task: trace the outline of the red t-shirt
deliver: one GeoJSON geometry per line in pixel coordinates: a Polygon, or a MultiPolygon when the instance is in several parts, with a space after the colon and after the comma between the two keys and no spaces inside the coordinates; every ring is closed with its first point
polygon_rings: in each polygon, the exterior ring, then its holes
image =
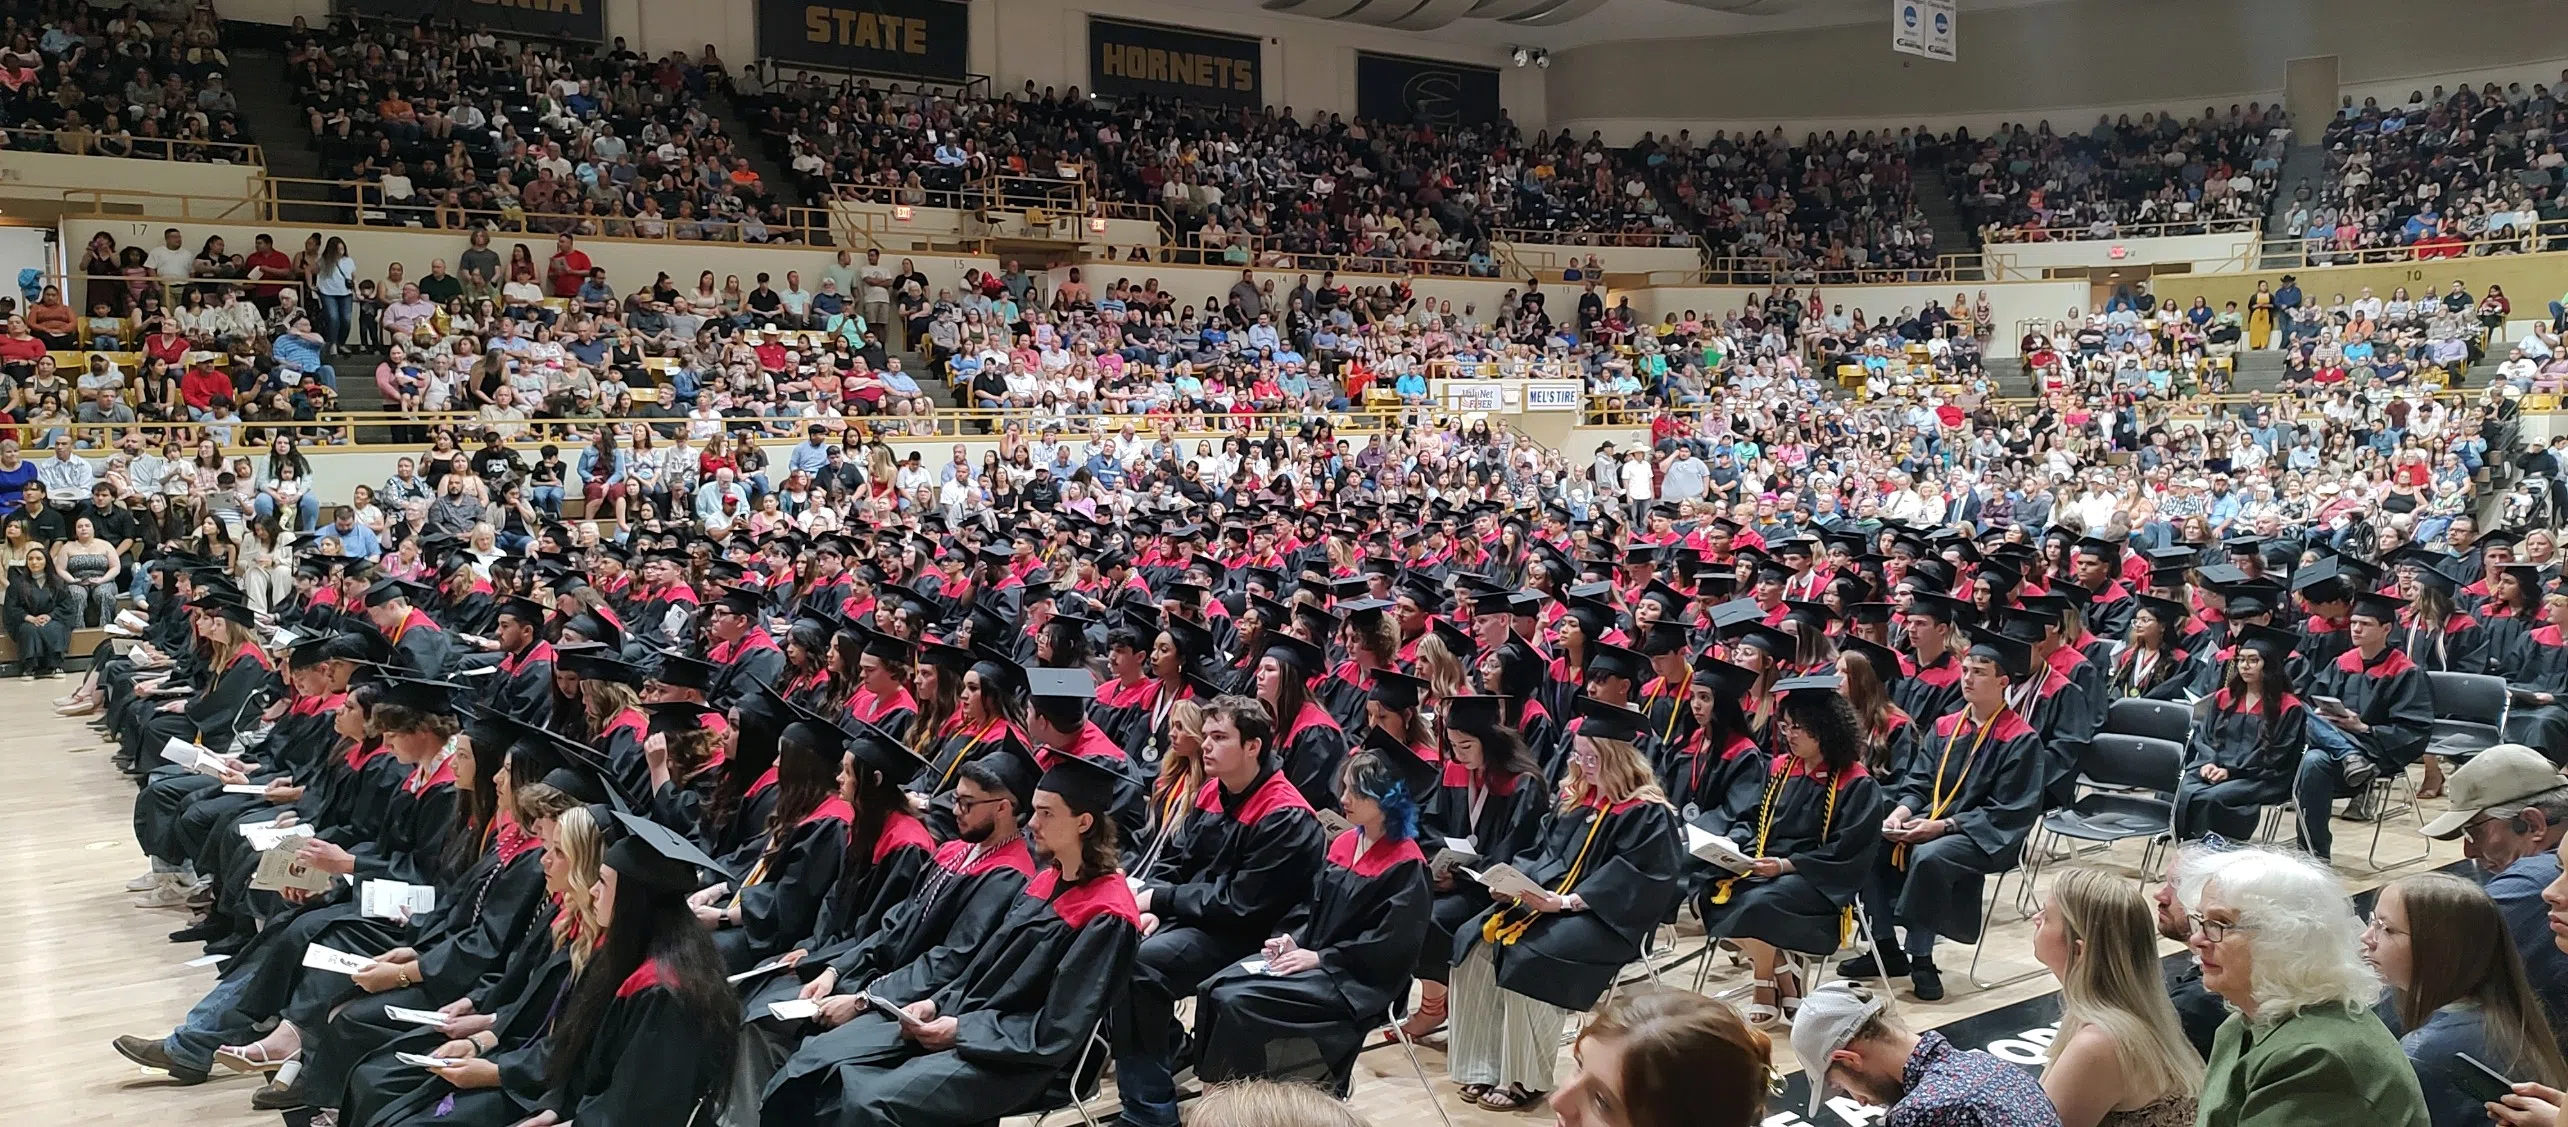
{"type": "Polygon", "coordinates": [[[23,362],[28,363],[47,354],[48,350],[44,341],[33,336],[23,338],[0,336],[0,362],[23,362]]]}
{"type": "Polygon", "coordinates": [[[590,258],[583,252],[575,248],[564,254],[557,254],[548,263],[549,280],[554,297],[574,298],[592,266],[590,258]]]}
{"type": "Polygon", "coordinates": [[[180,363],[190,347],[190,342],[184,336],[154,334],[146,338],[144,351],[147,357],[161,359],[172,365],[180,363]]]}
{"type": "MultiPolygon", "coordinates": [[[[291,277],[294,269],[292,260],[280,251],[271,248],[265,251],[254,252],[244,260],[244,269],[264,269],[266,277],[283,279],[291,277]]],[[[287,281],[271,282],[259,281],[249,286],[255,297],[273,298],[287,287],[287,281]]]]}
{"type": "Polygon", "coordinates": [[[180,387],[183,400],[192,409],[208,408],[215,397],[231,397],[235,390],[229,377],[200,365],[191,369],[181,378],[180,387]]]}

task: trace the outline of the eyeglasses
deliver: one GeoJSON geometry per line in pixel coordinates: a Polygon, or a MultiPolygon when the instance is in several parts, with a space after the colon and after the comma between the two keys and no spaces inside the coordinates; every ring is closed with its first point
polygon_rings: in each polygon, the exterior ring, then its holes
{"type": "Polygon", "coordinates": [[[1004,797],[976,798],[967,797],[957,793],[953,800],[954,808],[957,814],[966,814],[981,805],[999,802],[1008,800],[1004,797]]]}
{"type": "Polygon", "coordinates": [[[2215,944],[2222,943],[2234,933],[2251,933],[2258,930],[2257,926],[2231,921],[2217,921],[2209,919],[2199,911],[2187,915],[2193,931],[2201,935],[2209,942],[2215,944]]]}

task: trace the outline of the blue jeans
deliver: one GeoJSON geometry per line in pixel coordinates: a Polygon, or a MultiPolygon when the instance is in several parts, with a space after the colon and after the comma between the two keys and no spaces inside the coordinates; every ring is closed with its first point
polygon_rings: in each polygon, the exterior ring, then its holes
{"type": "Polygon", "coordinates": [[[2332,802],[2346,793],[2343,785],[2342,762],[2365,753],[2349,736],[2321,717],[2310,716],[2306,725],[2308,743],[2293,785],[2302,849],[2323,860],[2332,854],[2332,802]]]}
{"type": "MultiPolygon", "coordinates": [[[[297,498],[297,529],[311,529],[318,526],[319,503],[315,495],[307,493],[297,498]]],[[[276,507],[274,499],[263,493],[254,497],[254,509],[258,517],[265,518],[275,515],[276,507]]]]}
{"type": "Polygon", "coordinates": [[[1115,1060],[1117,1089],[1122,1101],[1122,1123],[1147,1127],[1173,1126],[1179,1123],[1178,1107],[1172,1069],[1167,1061],[1144,1054],[1120,1054],[1115,1060]]]}
{"type": "Polygon", "coordinates": [[[163,1047],[173,1062],[200,1072],[210,1070],[215,1052],[229,1037],[246,1031],[248,1027],[236,1014],[237,1003],[255,975],[244,972],[222,978],[189,1012],[178,1027],[164,1040],[163,1047]]]}
{"type": "Polygon", "coordinates": [[[529,500],[538,510],[551,518],[560,519],[565,492],[560,486],[532,486],[529,490],[529,500]]]}
{"type": "Polygon", "coordinates": [[[335,351],[341,347],[353,324],[353,294],[317,294],[318,329],[328,349],[335,351]]]}

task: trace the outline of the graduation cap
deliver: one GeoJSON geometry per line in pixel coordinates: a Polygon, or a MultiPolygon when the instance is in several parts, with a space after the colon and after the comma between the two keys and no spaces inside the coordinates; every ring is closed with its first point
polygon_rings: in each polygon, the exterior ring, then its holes
{"type": "Polygon", "coordinates": [[[1817,673],[1779,680],[1772,686],[1772,691],[1779,695],[1797,691],[1821,691],[1836,692],[1842,690],[1843,678],[1839,673],[1831,672],[1817,673]]]}
{"type": "Polygon", "coordinates": [[[2027,617],[2036,617],[2048,627],[2059,627],[2064,621],[2066,615],[2077,608],[2079,601],[2061,594],[2045,594],[2021,598],[2021,614],[2027,617]]]}
{"type": "Polygon", "coordinates": [[[1396,711],[1406,711],[1417,708],[1421,699],[1431,686],[1426,679],[1389,669],[1374,670],[1375,682],[1368,695],[1371,700],[1396,711]]]}
{"type": "Polygon", "coordinates": [[[1821,602],[1798,600],[1787,600],[1785,604],[1787,608],[1786,620],[1799,622],[1813,628],[1823,628],[1838,617],[1834,610],[1821,602]]]}
{"type": "Polygon", "coordinates": [[[522,595],[510,595],[499,600],[496,609],[497,613],[511,618],[528,627],[539,627],[549,618],[549,610],[541,603],[522,595]]]}
{"type": "Polygon", "coordinates": [[[193,608],[237,624],[248,629],[255,629],[257,625],[257,612],[246,603],[230,597],[202,598],[191,604],[193,608]]]}
{"type": "Polygon", "coordinates": [[[453,682],[396,676],[384,678],[379,682],[380,694],[377,701],[378,706],[393,706],[423,713],[452,714],[456,700],[468,695],[467,687],[453,682]]]}
{"type": "Polygon", "coordinates": [[[1806,536],[1796,536],[1781,541],[1773,546],[1773,555],[1780,557],[1797,556],[1810,557],[1818,541],[1814,538],[1806,536]]]}
{"type": "Polygon", "coordinates": [[[2396,625],[2401,610],[2405,608],[2405,601],[2393,595],[2365,591],[2356,593],[2351,600],[2351,615],[2369,618],[2386,625],[2396,625]]]}
{"type": "Polygon", "coordinates": [[[710,872],[728,879],[733,875],[686,837],[645,817],[619,810],[615,814],[627,834],[607,849],[602,859],[603,866],[614,869],[621,881],[634,881],[658,893],[684,896],[704,886],[701,873],[710,872]]]}
{"type": "Polygon", "coordinates": [[[1505,727],[1504,708],[1508,698],[1500,695],[1467,694],[1444,698],[1441,702],[1440,718],[1449,730],[1458,730],[1486,740],[1505,727]]]}
{"type": "Polygon", "coordinates": [[[2280,584],[2267,580],[2249,580],[2215,589],[2225,598],[2224,613],[2232,617],[2246,617],[2271,613],[2283,603],[2284,595],[2280,584]]]}
{"type": "Polygon", "coordinates": [[[724,611],[743,616],[755,618],[764,604],[764,595],[760,592],[734,586],[721,587],[721,593],[715,601],[715,605],[724,611]]]}
{"type": "Polygon", "coordinates": [[[2266,538],[2254,535],[2245,535],[2225,539],[2220,542],[2227,553],[2233,556],[2259,556],[2267,543],[2266,538]]]}
{"type": "Polygon", "coordinates": [[[1849,636],[1837,640],[1841,653],[1850,653],[1860,657],[1885,686],[1893,685],[1904,679],[1905,675],[1899,655],[1892,649],[1866,639],[1849,636]]]}
{"type": "Polygon", "coordinates": [[[1370,632],[1378,628],[1384,614],[1394,608],[1395,604],[1386,600],[1370,598],[1347,601],[1336,608],[1347,622],[1359,630],[1370,632]]]}
{"type": "Polygon", "coordinates": [[[681,701],[652,702],[642,706],[649,715],[648,732],[653,734],[690,732],[707,728],[706,717],[720,717],[722,711],[700,702],[681,701]]]}
{"type": "Polygon", "coordinates": [[[1634,648],[1647,656],[1654,657],[1681,652],[1688,648],[1690,641],[1688,632],[1682,624],[1672,619],[1662,619],[1650,627],[1638,640],[1634,648]]]}
{"type": "Polygon", "coordinates": [[[431,598],[436,594],[434,589],[422,584],[403,579],[387,577],[376,582],[367,588],[363,597],[363,605],[368,608],[380,606],[398,598],[418,603],[431,598]]]}
{"type": "Polygon", "coordinates": [[[1710,688],[1718,695],[1734,698],[1743,696],[1753,688],[1758,675],[1753,671],[1718,658],[1708,652],[1693,659],[1690,683],[1710,688]]]}
{"type": "Polygon", "coordinates": [[[1767,612],[1765,608],[1750,597],[1740,597],[1714,606],[1708,612],[1708,618],[1714,627],[1724,629],[1740,623],[1761,621],[1767,612]]]}
{"type": "Polygon", "coordinates": [[[2548,589],[2543,567],[2528,563],[2512,563],[2501,566],[2498,571],[2513,578],[2524,591],[2536,597],[2544,595],[2548,589]]]}
{"type": "Polygon", "coordinates": [[[602,614],[594,610],[573,616],[563,624],[563,633],[575,633],[587,641],[610,647],[620,647],[622,642],[622,631],[602,614]]]}
{"type": "Polygon", "coordinates": [[[2020,681],[2029,674],[2031,659],[2031,647],[2023,642],[1986,628],[1974,626],[1970,630],[1971,645],[1966,654],[1993,661],[2009,679],[2020,681]]]}
{"type": "Polygon", "coordinates": [[[1430,631],[1454,657],[1467,662],[1476,655],[1479,646],[1471,634],[1447,618],[1438,617],[1431,620],[1430,631]]]}
{"type": "Polygon", "coordinates": [[[2481,549],[2491,546],[2504,546],[2510,548],[2520,543],[2525,535],[2522,531],[2514,529],[2497,529],[2478,535],[2474,545],[2481,549]]]}
{"type": "Polygon", "coordinates": [[[1403,740],[1379,726],[1370,726],[1365,733],[1361,751],[1376,755],[1400,777],[1412,799],[1420,799],[1438,785],[1441,773],[1441,765],[1427,760],[1403,740]]]}
{"type": "Polygon", "coordinates": [[[1648,720],[1643,713],[1625,706],[1615,704],[1591,695],[1583,695],[1577,698],[1575,713],[1580,722],[1578,733],[1591,739],[1605,739],[1629,743],[1636,741],[1647,728],[1648,720]]]}
{"type": "Polygon", "coordinates": [[[1267,648],[1262,657],[1272,657],[1291,664],[1305,675],[1315,675],[1327,668],[1327,653],[1321,646],[1290,634],[1278,631],[1271,634],[1263,640],[1267,648]]]}
{"type": "Polygon", "coordinates": [[[557,651],[557,663],[563,669],[583,679],[599,680],[639,687],[645,682],[644,672],[639,666],[620,660],[602,647],[593,651],[557,651]]]}
{"type": "Polygon", "coordinates": [[[2462,584],[2462,580],[2450,573],[2441,560],[2448,560],[2452,557],[2442,557],[2436,562],[2419,564],[2416,568],[2416,580],[2421,588],[2436,591],[2447,596],[2453,594],[2462,584]]]}
{"type": "Polygon", "coordinates": [[[1053,793],[1062,799],[1074,812],[1102,815],[1113,807],[1125,781],[1124,775],[1114,764],[1065,754],[1056,756],[1037,782],[1036,789],[1053,793]]]}
{"type": "Polygon", "coordinates": [[[2023,580],[2023,573],[2013,566],[1992,559],[1979,564],[1978,578],[1988,583],[1992,592],[2001,597],[2019,587],[2023,580]]]}
{"type": "Polygon", "coordinates": [[[1852,603],[1845,608],[1844,617],[1850,624],[1873,625],[1888,625],[1898,611],[1892,603],[1876,601],[1852,603]]]}
{"type": "Polygon", "coordinates": [[[861,764],[882,774],[888,784],[897,786],[907,784],[932,765],[908,748],[898,736],[869,721],[849,717],[844,728],[828,726],[843,735],[847,748],[861,764]]]}
{"type": "Polygon", "coordinates": [[[2269,665],[2269,683],[2277,683],[2283,674],[2282,665],[2299,644],[2298,635],[2271,626],[2243,625],[2232,638],[2233,646],[2254,647],[2269,665]]]}
{"type": "Polygon", "coordinates": [[[2075,550],[2091,555],[2103,561],[2109,566],[2119,564],[2125,546],[2120,542],[2096,535],[2086,535],[2075,540],[2075,550]]]}
{"type": "Polygon", "coordinates": [[[1528,590],[1512,593],[1507,600],[1507,610],[1510,615],[1521,617],[1537,617],[1550,598],[1538,591],[1528,590]]]}
{"type": "Polygon", "coordinates": [[[1774,627],[1758,622],[1747,622],[1723,629],[1722,635],[1734,643],[1752,646],[1775,658],[1790,658],[1795,653],[1796,644],[1792,636],[1774,627]]]}
{"type": "Polygon", "coordinates": [[[1585,675],[1590,678],[1601,676],[1620,676],[1637,681],[1645,676],[1649,668],[1649,661],[1638,652],[1622,646],[1593,641],[1588,644],[1585,675]]]}
{"type": "Polygon", "coordinates": [[[1430,614],[1439,613],[1446,609],[1448,602],[1446,596],[1433,579],[1423,574],[1412,576],[1403,582],[1400,592],[1408,597],[1423,611],[1430,614]]]}
{"type": "Polygon", "coordinates": [[[1022,670],[1029,697],[1036,700],[1093,700],[1096,692],[1096,678],[1085,669],[1029,668],[1022,670]]]}
{"type": "Polygon", "coordinates": [[[2149,612],[2169,634],[2171,640],[2187,616],[2187,609],[2177,601],[2146,595],[2134,595],[2138,610],[2149,612]]]}

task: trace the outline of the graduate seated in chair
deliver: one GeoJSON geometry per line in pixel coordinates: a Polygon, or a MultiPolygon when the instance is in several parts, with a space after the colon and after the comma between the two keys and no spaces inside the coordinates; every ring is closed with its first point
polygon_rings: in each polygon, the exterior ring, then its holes
{"type": "Polygon", "coordinates": [[[1749,804],[1728,813],[1728,838],[1754,862],[1748,872],[1716,878],[1696,902],[1708,939],[1732,939],[1747,952],[1757,986],[1746,1016],[1764,1026],[1795,1012],[1804,987],[1793,968],[1779,966],[1778,950],[1820,956],[1836,951],[1852,930],[1851,907],[1871,870],[1882,839],[1883,790],[1864,762],[1866,740],[1854,707],[1841,691],[1837,675],[1818,675],[1779,682],[1781,698],[1773,727],[1781,752],[1765,762],[1767,776],[1749,804]]]}
{"type": "Polygon", "coordinates": [[[922,1124],[984,1124],[1051,1099],[1133,977],[1135,949],[1145,920],[1120,869],[1117,830],[1111,813],[1126,780],[1112,765],[1062,755],[1055,759],[1036,787],[1028,828],[1036,848],[1051,859],[988,936],[946,958],[927,957],[865,986],[866,1011],[803,1044],[773,1077],[763,1097],[764,1123],[852,1127],[922,1124]]]}
{"type": "Polygon", "coordinates": [[[1344,1097],[1366,1033],[1382,1024],[1393,1001],[1404,998],[1420,940],[1428,929],[1431,905],[1425,856],[1416,841],[1419,796],[1435,789],[1441,767],[1420,757],[1414,748],[1377,726],[1342,773],[1340,790],[1352,828],[1334,838],[1310,898],[1286,918],[1284,931],[1266,941],[1257,958],[1229,965],[1205,981],[1198,994],[1197,1075],[1207,1083],[1259,1077],[1313,1081],[1344,1097]]]}
{"type": "Polygon", "coordinates": [[[1535,849],[1511,864],[1538,888],[1515,894],[1490,893],[1497,902],[1456,932],[1449,1000],[1451,1011],[1448,1070],[1466,1098],[1494,1111],[1515,1111],[1539,1102],[1552,1083],[1561,1034],[1569,1014],[1593,1007],[1623,967],[1642,956],[1646,941],[1679,897],[1682,831],[1639,748],[1647,721],[1641,712],[1592,697],[1578,698],[1578,730],[1570,735],[1563,785],[1535,849]]]}
{"type": "Polygon", "coordinates": [[[1976,628],[1963,661],[1962,702],[1919,739],[1906,771],[1887,788],[1889,810],[1880,827],[1891,848],[1878,851],[1873,880],[1863,894],[1877,953],[1845,964],[1841,971],[1849,979],[1906,975],[1920,1000],[1938,1000],[1945,993],[1932,951],[1939,935],[1976,943],[1981,927],[1980,885],[1984,875],[2003,872],[2018,862],[2039,808],[2047,752],[2033,724],[2009,705],[2027,683],[2050,670],[2035,668],[2031,647],[2015,638],[1976,628]],[[1906,928],[1906,946],[1898,944],[1896,928],[1906,928]]]}
{"type": "Polygon", "coordinates": [[[2357,594],[2346,622],[2351,648],[2310,673],[2306,698],[2311,704],[2310,745],[2302,757],[2293,785],[2302,847],[2322,862],[2332,855],[2331,815],[2334,798],[2355,797],[2345,815],[2357,819],[2373,816],[2369,786],[2383,774],[2402,771],[2422,757],[2432,736],[2433,714],[2429,677],[2396,642],[2403,603],[2393,595],[2357,594]]]}
{"type": "Polygon", "coordinates": [[[2210,698],[2210,709],[2196,717],[2176,795],[2172,828],[2178,841],[2195,840],[2213,832],[2238,842],[2253,839],[2263,808],[2287,801],[2307,743],[2308,710],[2292,692],[2285,668],[2298,636],[2275,628],[2251,625],[2239,628],[2225,686],[2210,698]]]}
{"type": "MultiPolygon", "coordinates": [[[[1440,783],[1426,799],[1420,814],[1421,837],[1441,855],[1448,839],[1468,845],[1474,867],[1511,859],[1533,848],[1549,807],[1550,794],[1522,734],[1505,719],[1511,698],[1495,695],[1459,695],[1442,701],[1448,756],[1441,769],[1440,783]]],[[[1420,981],[1420,1000],[1402,1026],[1410,1038],[1425,1037],[1447,1021],[1447,981],[1456,931],[1476,918],[1489,902],[1487,890],[1461,871],[1461,857],[1430,865],[1431,923],[1420,947],[1414,974],[1420,981]]]]}
{"type": "Polygon", "coordinates": [[[1132,985],[1116,1018],[1115,1053],[1124,1120],[1135,1127],[1173,1127],[1177,1120],[1173,1072],[1179,1055],[1175,1003],[1224,966],[1257,954],[1291,911],[1306,901],[1324,855],[1323,831],[1295,778],[1288,776],[1275,745],[1276,724],[1265,703],[1247,697],[1223,696],[1205,706],[1202,755],[1207,779],[1170,842],[1143,873],[1139,897],[1145,937],[1135,960],[1132,985]]]}

